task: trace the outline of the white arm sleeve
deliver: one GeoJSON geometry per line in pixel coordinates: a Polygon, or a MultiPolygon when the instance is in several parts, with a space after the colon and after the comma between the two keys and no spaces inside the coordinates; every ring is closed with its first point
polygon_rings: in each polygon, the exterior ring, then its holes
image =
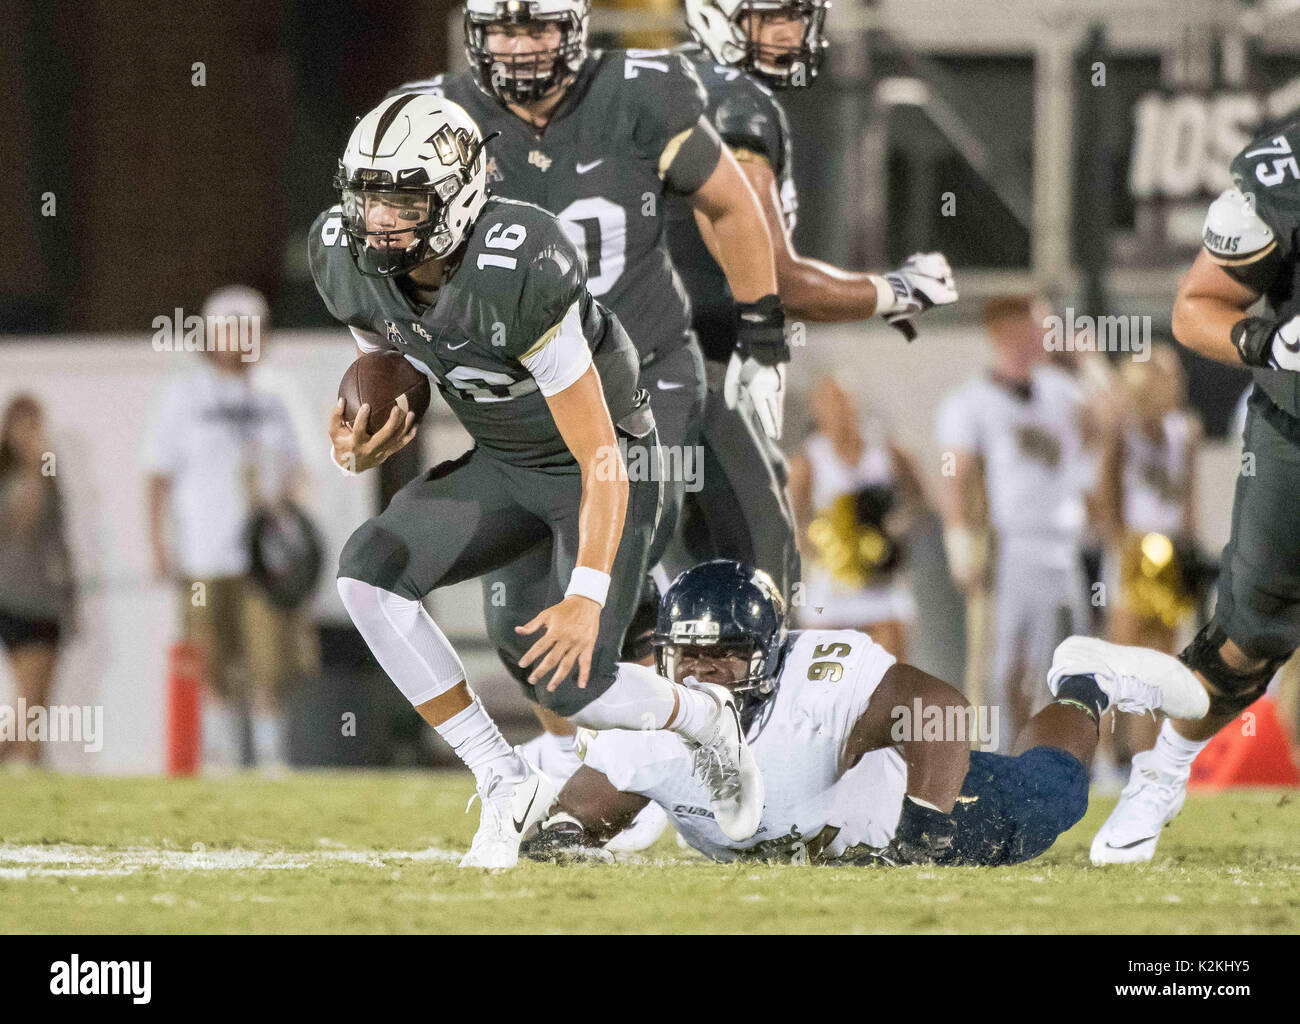
{"type": "Polygon", "coordinates": [[[560,324],[554,329],[550,338],[521,358],[521,362],[533,376],[543,396],[549,397],[563,391],[579,379],[592,363],[590,351],[582,331],[581,320],[576,303],[570,307],[560,324]]]}
{"type": "Polygon", "coordinates": [[[349,326],[350,331],[354,338],[359,349],[364,353],[368,354],[385,350],[393,347],[379,334],[349,326]]]}

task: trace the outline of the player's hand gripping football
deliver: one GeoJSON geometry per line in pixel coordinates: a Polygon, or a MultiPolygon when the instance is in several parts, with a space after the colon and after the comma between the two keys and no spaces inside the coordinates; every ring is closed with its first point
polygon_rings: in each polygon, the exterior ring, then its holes
{"type": "Polygon", "coordinates": [[[578,685],[581,690],[586,688],[597,637],[601,607],[596,601],[574,594],[545,609],[523,626],[516,627],[516,632],[522,635],[545,631],[518,662],[521,667],[526,668],[541,659],[529,676],[529,683],[536,685],[554,669],[547,687],[548,692],[553,692],[569,674],[576,663],[579,670],[578,685]]]}
{"type": "Polygon", "coordinates": [[[877,310],[891,326],[896,327],[909,342],[918,335],[912,320],[921,313],[935,306],[951,304],[957,301],[958,295],[950,266],[945,256],[938,252],[911,255],[902,267],[884,276],[884,280],[892,290],[892,296],[877,295],[877,310]]]}
{"type": "Polygon", "coordinates": [[[367,431],[369,404],[364,404],[360,408],[352,426],[343,421],[345,402],[340,397],[330,417],[329,431],[333,447],[333,457],[337,465],[352,473],[360,473],[378,466],[414,439],[417,429],[414,412],[403,412],[394,405],[384,426],[372,436],[367,431]]]}

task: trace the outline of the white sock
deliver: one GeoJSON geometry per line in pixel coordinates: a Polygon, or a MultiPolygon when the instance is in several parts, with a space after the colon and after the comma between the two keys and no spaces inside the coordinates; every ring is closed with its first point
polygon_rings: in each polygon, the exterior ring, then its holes
{"type": "Polygon", "coordinates": [[[240,743],[238,734],[239,718],[232,707],[225,702],[210,698],[204,700],[201,712],[202,744],[202,759],[205,766],[219,768],[233,768],[238,764],[240,743]]]}
{"type": "Polygon", "coordinates": [[[697,742],[705,742],[711,738],[716,725],[717,704],[708,694],[670,682],[647,666],[620,662],[614,683],[604,694],[569,718],[576,724],[593,729],[661,730],[666,728],[697,742]]]}
{"type": "Polygon", "coordinates": [[[362,581],[342,577],[337,580],[338,592],[346,609],[377,661],[414,707],[418,706],[446,692],[466,678],[463,665],[450,643],[419,602],[392,593],[362,581]]]}
{"type": "Polygon", "coordinates": [[[491,775],[498,775],[508,783],[518,782],[528,775],[527,765],[507,742],[476,695],[471,705],[436,727],[436,732],[450,745],[457,755],[474,774],[479,788],[483,789],[491,775]]]}
{"type": "Polygon", "coordinates": [[[1166,718],[1159,732],[1153,751],[1154,767],[1178,775],[1187,775],[1195,758],[1208,744],[1210,740],[1198,741],[1184,738],[1174,730],[1172,720],[1166,718]]]}
{"type": "Polygon", "coordinates": [[[262,711],[253,713],[252,732],[254,759],[258,767],[285,763],[283,724],[281,716],[275,713],[262,711]]]}

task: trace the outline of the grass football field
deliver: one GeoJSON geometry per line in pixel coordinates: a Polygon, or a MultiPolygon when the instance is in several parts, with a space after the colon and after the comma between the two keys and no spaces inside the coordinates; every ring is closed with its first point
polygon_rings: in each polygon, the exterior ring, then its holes
{"type": "Polygon", "coordinates": [[[273,780],[249,777],[213,780],[115,779],[44,775],[0,777],[0,933],[237,932],[269,933],[868,932],[1295,933],[1300,926],[1300,798],[1274,789],[1191,795],[1150,865],[1100,870],[1089,866],[1086,846],[1115,801],[1097,798],[1085,819],[1040,859],[1012,868],[886,869],[713,864],[678,848],[671,830],[645,855],[616,864],[559,867],[526,863],[510,873],[460,871],[455,864],[477,827],[478,807],[463,813],[473,785],[467,773],[309,773],[273,780]]]}

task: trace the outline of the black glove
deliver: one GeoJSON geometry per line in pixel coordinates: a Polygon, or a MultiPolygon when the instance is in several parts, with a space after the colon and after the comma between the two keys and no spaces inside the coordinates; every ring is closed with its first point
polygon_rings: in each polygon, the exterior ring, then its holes
{"type": "Polygon", "coordinates": [[[790,361],[791,353],[785,338],[785,324],[784,311],[777,295],[767,295],[752,303],[737,303],[737,316],[736,327],[737,339],[736,350],[742,358],[751,358],[765,366],[771,366],[790,361]]]}
{"type": "Polygon", "coordinates": [[[612,863],[614,859],[612,854],[605,850],[602,843],[570,815],[560,812],[540,824],[537,832],[521,842],[519,851],[521,856],[536,861],[560,864],[579,862],[592,862],[612,863]]]}
{"type": "Polygon", "coordinates": [[[1296,371],[1300,370],[1300,317],[1294,317],[1284,322],[1262,317],[1248,317],[1237,322],[1231,330],[1231,338],[1239,353],[1241,360],[1247,366],[1296,371]]]}
{"type": "Polygon", "coordinates": [[[845,858],[849,864],[891,866],[916,865],[943,863],[949,858],[955,838],[956,824],[951,815],[917,802],[910,796],[904,798],[902,811],[894,837],[888,845],[882,848],[860,848],[845,858]]]}

